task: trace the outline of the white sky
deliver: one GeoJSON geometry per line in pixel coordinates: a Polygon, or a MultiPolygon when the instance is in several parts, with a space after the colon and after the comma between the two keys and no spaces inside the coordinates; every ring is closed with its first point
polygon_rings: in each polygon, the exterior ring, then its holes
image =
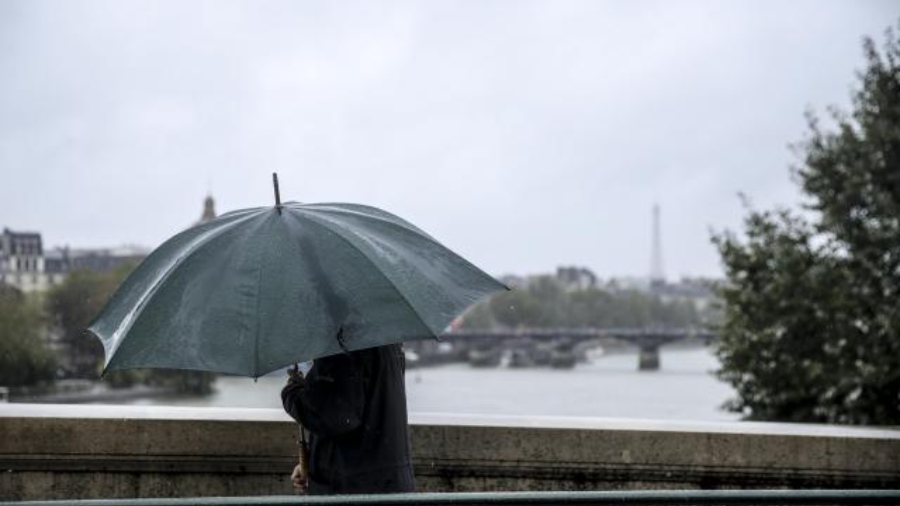
{"type": "Polygon", "coordinates": [[[665,269],[668,276],[721,274],[717,255],[709,240],[709,229],[738,228],[744,213],[736,193],[745,192],[757,207],[796,204],[798,195],[787,168],[796,160],[787,147],[805,136],[804,110],[846,104],[862,63],[861,38],[867,34],[881,40],[884,29],[898,21],[900,3],[887,1],[585,1],[282,2],[162,1],[55,2],[10,0],[0,2],[0,227],[43,232],[45,246],[114,246],[129,242],[153,247],[198,218],[203,197],[211,189],[220,212],[272,202],[270,172],[279,171],[284,200],[358,202],[379,206],[412,221],[492,274],[545,272],[563,263],[588,266],[603,276],[646,275],[650,268],[651,206],[661,204],[665,269]]]}

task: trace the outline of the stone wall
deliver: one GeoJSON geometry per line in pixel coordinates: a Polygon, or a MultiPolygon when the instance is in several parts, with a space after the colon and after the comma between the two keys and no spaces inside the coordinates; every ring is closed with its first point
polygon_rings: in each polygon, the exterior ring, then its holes
{"type": "MultiPolygon", "coordinates": [[[[684,488],[900,488],[900,430],[847,428],[822,426],[748,423],[715,424],[579,419],[422,416],[413,417],[412,440],[417,479],[420,491],[568,490],[684,488]]],[[[255,495],[291,495],[289,474],[296,460],[296,425],[278,410],[244,409],[22,405],[8,404],[0,406],[0,500],[255,495]]]]}

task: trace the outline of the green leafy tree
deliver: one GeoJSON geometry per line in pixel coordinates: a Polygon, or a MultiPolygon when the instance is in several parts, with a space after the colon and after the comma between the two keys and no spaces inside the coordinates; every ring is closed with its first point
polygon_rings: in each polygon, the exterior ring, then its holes
{"type": "Polygon", "coordinates": [[[538,327],[553,327],[566,326],[568,319],[568,295],[554,276],[544,275],[531,280],[528,286],[527,291],[531,298],[538,303],[540,310],[537,317],[530,325],[538,327]]]}
{"type": "Polygon", "coordinates": [[[701,319],[693,304],[688,301],[664,301],[656,296],[634,290],[611,292],[595,288],[567,290],[552,276],[538,276],[529,281],[527,287],[498,293],[472,308],[464,317],[464,328],[489,328],[495,326],[510,328],[524,327],[537,328],[576,327],[641,327],[652,326],[687,327],[699,324],[701,319]]]}
{"type": "Polygon", "coordinates": [[[539,301],[526,290],[515,289],[507,292],[501,292],[493,296],[486,302],[493,316],[492,320],[503,326],[512,328],[521,327],[533,327],[546,318],[544,311],[539,301]]]}
{"type": "Polygon", "coordinates": [[[569,326],[578,327],[605,327],[610,326],[609,321],[610,309],[614,301],[614,297],[607,292],[600,290],[579,290],[572,293],[569,297],[568,306],[569,326]]]}
{"type": "MultiPolygon", "coordinates": [[[[53,316],[61,334],[61,340],[70,365],[70,376],[85,378],[97,378],[103,361],[103,347],[97,339],[86,332],[86,328],[134,266],[124,265],[112,271],[100,273],[86,270],[74,271],[59,285],[50,291],[47,299],[48,311],[53,316]]],[[[136,381],[122,375],[116,378],[115,384],[125,386],[136,381]]]]}
{"type": "Polygon", "coordinates": [[[44,337],[45,321],[40,305],[16,290],[0,283],[0,386],[26,386],[53,380],[56,368],[52,353],[47,349],[44,337]]]}
{"type": "Polygon", "coordinates": [[[794,171],[806,197],[807,218],[785,211],[750,211],[745,221],[745,240],[727,232],[713,236],[725,266],[727,282],[723,288],[724,319],[718,352],[722,365],[719,376],[734,386],[738,395],[728,406],[753,419],[872,424],[900,424],[900,65],[900,45],[890,29],[881,53],[869,38],[864,43],[866,61],[850,115],[832,109],[833,128],[825,130],[814,115],[809,115],[809,137],[800,145],[801,165],[794,171]]]}

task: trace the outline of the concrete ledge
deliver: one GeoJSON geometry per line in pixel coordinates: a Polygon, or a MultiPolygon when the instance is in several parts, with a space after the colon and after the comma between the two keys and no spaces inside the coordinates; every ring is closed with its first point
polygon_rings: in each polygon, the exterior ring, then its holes
{"type": "MultiPolygon", "coordinates": [[[[900,430],[755,423],[706,423],[550,418],[474,417],[421,414],[412,418],[412,442],[419,490],[427,492],[468,491],[742,488],[900,488],[900,430]]],[[[279,410],[247,409],[29,405],[0,405],[0,471],[0,500],[150,497],[291,495],[288,476],[296,460],[296,425],[279,410]]]]}
{"type": "Polygon", "coordinates": [[[500,492],[478,493],[424,493],[376,495],[229,497],[163,499],[141,499],[20,502],[2,503],[11,506],[56,506],[72,504],[79,506],[238,506],[366,505],[391,506],[434,505],[448,506],[481,505],[525,506],[565,504],[603,506],[610,505],[677,506],[689,505],[732,506],[784,506],[793,505],[801,506],[900,505],[900,490],[824,490],[806,491],[802,490],[704,491],[671,490],[665,491],[592,492],[500,492]]]}

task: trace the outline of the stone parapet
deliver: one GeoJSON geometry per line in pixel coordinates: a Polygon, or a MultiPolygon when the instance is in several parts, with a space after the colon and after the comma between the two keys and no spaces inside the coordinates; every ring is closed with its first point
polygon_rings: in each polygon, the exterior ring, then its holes
{"type": "MultiPolygon", "coordinates": [[[[900,430],[757,423],[702,423],[554,418],[470,417],[422,414],[412,417],[412,443],[417,481],[421,491],[570,490],[693,488],[900,488],[900,430]]],[[[290,495],[289,473],[295,463],[297,426],[279,410],[242,409],[32,405],[0,404],[0,500],[146,497],[290,495]]]]}

